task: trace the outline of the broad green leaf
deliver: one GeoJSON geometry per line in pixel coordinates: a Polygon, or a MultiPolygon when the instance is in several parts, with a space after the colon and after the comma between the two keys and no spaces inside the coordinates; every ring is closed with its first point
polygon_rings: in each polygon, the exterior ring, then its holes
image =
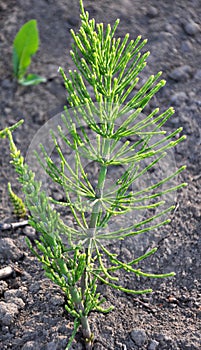
{"type": "Polygon", "coordinates": [[[25,73],[31,62],[31,57],[37,52],[39,45],[39,38],[37,26],[37,21],[33,19],[25,23],[21,28],[17,34],[14,40],[13,45],[13,61],[14,75],[18,78],[16,79],[21,79],[25,73]]]}
{"type": "Polygon", "coordinates": [[[36,85],[43,82],[45,82],[48,80],[44,77],[40,76],[36,74],[31,74],[27,75],[27,77],[23,78],[20,79],[19,82],[21,85],[26,86],[32,85],[36,85]]]}

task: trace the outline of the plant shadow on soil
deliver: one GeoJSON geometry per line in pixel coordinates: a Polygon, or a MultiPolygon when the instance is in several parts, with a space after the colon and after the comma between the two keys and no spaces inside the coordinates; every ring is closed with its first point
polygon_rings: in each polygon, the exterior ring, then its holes
{"type": "MultiPolygon", "coordinates": [[[[151,52],[147,67],[141,74],[142,81],[159,70],[164,72],[163,76],[167,81],[166,87],[161,90],[150,104],[148,110],[157,106],[167,108],[171,105],[176,108],[176,113],[166,125],[167,131],[182,126],[188,140],[175,149],[175,160],[178,167],[186,163],[187,169],[180,177],[179,181],[188,182],[188,187],[176,194],[177,210],[172,215],[171,224],[145,238],[129,240],[115,246],[115,252],[126,259],[132,259],[134,255],[154,246],[159,248],[156,254],[142,263],[142,269],[158,273],[176,271],[176,277],[162,280],[137,279],[130,275],[120,275],[120,280],[124,279],[125,287],[138,289],[153,288],[153,294],[135,297],[114,291],[103,285],[98,286],[107,301],[115,306],[115,310],[107,315],[92,313],[89,319],[96,337],[93,349],[122,350],[145,349],[199,350],[201,346],[200,340],[201,318],[201,285],[200,280],[201,270],[200,253],[201,249],[200,226],[201,204],[200,181],[201,160],[200,153],[201,131],[200,103],[201,81],[200,59],[201,45],[201,4],[199,0],[166,2],[159,0],[139,0],[93,1],[85,0],[85,7],[98,22],[113,23],[117,17],[121,20],[117,33],[122,38],[128,31],[131,38],[135,38],[140,34],[149,40],[147,47],[151,52]]],[[[25,121],[22,127],[15,132],[15,140],[24,155],[34,135],[41,126],[64,107],[66,95],[62,80],[57,71],[60,65],[66,70],[73,67],[69,54],[71,42],[70,28],[77,30],[79,26],[79,1],[62,0],[57,3],[51,0],[25,1],[9,1],[0,3],[1,49],[0,81],[1,105],[0,129],[12,124],[23,117],[25,121]],[[48,78],[47,83],[27,88],[19,86],[13,81],[11,60],[13,39],[20,26],[32,18],[37,19],[41,38],[40,50],[33,59],[31,70],[48,78]]],[[[0,348],[16,350],[64,350],[72,330],[73,321],[64,310],[65,298],[61,291],[45,277],[40,265],[28,250],[24,240],[26,235],[32,239],[36,238],[36,234],[31,228],[27,228],[0,232],[0,268],[11,265],[15,273],[8,278],[0,281],[0,348]]],[[[14,190],[20,193],[15,174],[9,162],[9,152],[6,140],[1,140],[1,152],[0,156],[1,172],[0,183],[1,203],[0,222],[11,222],[15,221],[7,195],[7,181],[11,182],[14,190]]],[[[82,336],[79,332],[71,349],[83,349],[82,336]]]]}

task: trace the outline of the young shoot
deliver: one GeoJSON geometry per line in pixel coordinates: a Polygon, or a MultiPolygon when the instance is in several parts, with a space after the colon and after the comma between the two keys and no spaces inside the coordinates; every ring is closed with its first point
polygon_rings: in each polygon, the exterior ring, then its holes
{"type": "Polygon", "coordinates": [[[24,24],[20,29],[16,35],[13,44],[13,58],[12,56],[14,76],[17,80],[19,84],[26,86],[38,84],[42,82],[46,82],[46,78],[40,76],[36,74],[26,74],[29,67],[31,63],[31,59],[34,54],[38,51],[39,45],[39,35],[37,25],[37,21],[33,19],[24,24]]]}
{"type": "Polygon", "coordinates": [[[74,329],[65,349],[69,349],[81,325],[86,349],[92,349],[95,334],[91,330],[89,314],[94,311],[109,313],[113,306],[106,307],[105,300],[97,290],[99,282],[119,291],[132,294],[150,293],[151,289],[134,290],[124,285],[124,279],[119,277],[121,271],[134,276],[141,276],[149,278],[161,278],[174,276],[174,272],[159,274],[154,269],[151,273],[139,268],[138,263],[156,253],[156,247],[141,255],[133,257],[130,261],[125,261],[115,251],[119,241],[133,238],[133,246],[137,235],[143,240],[143,235],[157,229],[170,222],[169,216],[175,205],[166,200],[170,194],[185,186],[185,183],[178,184],[173,181],[186,166],[174,169],[170,159],[171,150],[186,138],[181,135],[182,127],[168,134],[162,127],[175,112],[171,107],[160,113],[158,107],[147,113],[149,101],[165,85],[165,81],[160,79],[161,72],[150,76],[144,84],[140,84],[140,73],[145,66],[149,52],[143,51],[147,40],[142,40],[140,36],[131,41],[128,34],[122,39],[115,36],[119,20],[112,26],[95,23],[95,19],[90,19],[88,14],[80,0],[81,24],[78,33],[71,31],[74,42],[72,46],[71,55],[76,68],[65,73],[61,67],[60,70],[66,87],[68,104],[61,116],[56,129],[49,130],[54,146],[54,157],[46,146],[41,144],[41,151],[36,154],[40,167],[54,184],[62,190],[63,200],[58,201],[43,188],[42,180],[37,180],[34,171],[28,166],[14,142],[11,128],[5,131],[9,139],[12,162],[15,168],[24,193],[26,206],[30,213],[29,222],[41,235],[34,245],[27,239],[28,247],[41,263],[46,275],[63,290],[66,296],[66,310],[74,319],[74,329]],[[159,172],[165,165],[162,179],[159,172]],[[73,220],[68,223],[69,211],[73,220]]]}

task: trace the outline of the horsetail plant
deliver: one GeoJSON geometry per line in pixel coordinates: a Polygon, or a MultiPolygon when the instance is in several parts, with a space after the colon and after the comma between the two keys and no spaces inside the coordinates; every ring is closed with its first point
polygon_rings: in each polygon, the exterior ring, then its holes
{"type": "Polygon", "coordinates": [[[45,147],[41,145],[41,153],[36,155],[41,167],[46,173],[63,191],[63,201],[57,201],[42,188],[42,181],[35,180],[35,174],[27,164],[14,143],[11,130],[7,129],[12,160],[24,193],[26,205],[30,213],[29,222],[41,235],[34,246],[27,238],[28,246],[42,264],[47,276],[63,290],[66,296],[66,310],[74,319],[74,328],[66,349],[70,348],[80,325],[81,326],[86,349],[92,349],[94,336],[89,325],[89,315],[91,311],[109,312],[113,307],[104,308],[105,300],[97,290],[98,281],[116,290],[133,294],[149,293],[152,289],[136,290],[127,288],[118,277],[118,269],[142,277],[159,278],[174,276],[174,272],[162,274],[147,273],[135,266],[140,262],[156,252],[157,248],[152,248],[142,255],[134,258],[130,261],[123,261],[113,249],[118,241],[154,230],[170,222],[165,216],[174,209],[174,205],[166,205],[163,197],[187,184],[172,185],[171,181],[186,167],[183,166],[160,179],[144,187],[137,188],[133,185],[144,175],[158,166],[159,162],[165,158],[172,148],[186,138],[180,135],[182,127],[168,134],[161,128],[174,112],[172,107],[160,114],[158,107],[146,116],[146,108],[151,99],[165,84],[165,80],[160,80],[161,72],[152,76],[139,88],[139,74],[145,66],[149,52],[139,53],[147,42],[139,37],[134,41],[130,41],[127,33],[122,40],[115,38],[115,32],[119,22],[117,19],[112,29],[109,24],[104,31],[103,23],[96,24],[94,19],[90,20],[81,0],[81,27],[77,34],[71,31],[74,42],[71,53],[76,69],[65,74],[62,68],[59,69],[63,77],[67,93],[68,106],[62,115],[57,130],[50,130],[57,157],[57,162],[45,147]],[[109,186],[107,182],[111,168],[117,171],[123,166],[124,170],[109,186]],[[95,180],[85,164],[97,165],[99,171],[95,180]],[[149,214],[137,221],[135,215],[138,210],[149,214]],[[121,223],[121,219],[133,212],[133,220],[121,223]],[[70,224],[66,218],[70,210],[73,220],[70,224]],[[91,85],[94,94],[89,93],[91,85]],[[61,147],[61,140],[66,148],[61,147]],[[171,184],[164,188],[165,183],[171,184]],[[66,150],[70,150],[67,156],[66,150]]]}

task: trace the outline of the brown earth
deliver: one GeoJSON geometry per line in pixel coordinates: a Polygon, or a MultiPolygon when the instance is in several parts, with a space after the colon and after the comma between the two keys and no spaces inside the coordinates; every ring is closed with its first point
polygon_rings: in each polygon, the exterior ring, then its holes
{"type": "MultiPolygon", "coordinates": [[[[141,74],[142,80],[162,70],[167,83],[150,104],[150,108],[157,106],[167,109],[171,104],[177,111],[167,125],[168,130],[183,126],[183,133],[187,135],[187,140],[177,147],[174,154],[177,166],[187,164],[187,169],[178,180],[188,182],[188,187],[177,193],[177,209],[172,215],[172,221],[170,225],[156,232],[147,239],[133,240],[133,245],[128,241],[116,248],[117,253],[128,258],[153,246],[158,246],[158,252],[143,263],[142,267],[153,272],[163,272],[176,271],[176,277],[162,280],[137,279],[133,276],[122,275],[126,288],[153,288],[154,292],[150,295],[134,297],[126,294],[112,291],[107,287],[99,286],[102,292],[109,302],[115,305],[115,310],[107,315],[92,313],[90,317],[90,324],[96,335],[94,350],[135,350],[139,349],[154,350],[199,350],[201,346],[200,334],[201,326],[201,260],[200,256],[201,244],[201,212],[200,172],[201,168],[200,146],[201,140],[201,102],[200,98],[201,94],[201,0],[172,0],[168,1],[156,0],[118,0],[114,1],[102,0],[93,1],[85,0],[85,7],[98,22],[113,23],[117,17],[121,20],[117,33],[121,38],[129,31],[131,38],[136,38],[139,34],[148,39],[147,49],[151,51],[147,67],[141,74]]],[[[65,91],[62,79],[57,72],[59,65],[66,70],[73,67],[69,54],[72,41],[70,29],[79,30],[79,5],[77,0],[61,0],[57,2],[50,0],[24,1],[0,0],[0,45],[1,53],[0,82],[1,106],[0,129],[12,124],[23,117],[25,121],[22,127],[15,132],[15,140],[24,155],[33,137],[41,126],[62,109],[65,102],[65,91]],[[24,87],[17,85],[12,76],[12,44],[15,34],[26,21],[33,18],[37,19],[41,38],[40,50],[33,59],[31,71],[47,77],[47,83],[31,87],[24,87]]],[[[0,349],[25,350],[61,350],[65,348],[72,329],[73,321],[64,310],[64,294],[45,277],[40,265],[28,250],[25,241],[26,234],[33,240],[37,235],[27,226],[26,229],[0,232],[0,268],[11,266],[15,271],[9,278],[0,281],[0,349]]],[[[0,191],[1,195],[1,209],[0,218],[2,223],[15,221],[7,193],[7,182],[11,181],[14,190],[19,193],[19,187],[13,170],[9,162],[9,153],[7,141],[1,140],[0,162],[1,166],[0,191]]],[[[78,333],[72,349],[84,349],[81,333],[78,333]]]]}

